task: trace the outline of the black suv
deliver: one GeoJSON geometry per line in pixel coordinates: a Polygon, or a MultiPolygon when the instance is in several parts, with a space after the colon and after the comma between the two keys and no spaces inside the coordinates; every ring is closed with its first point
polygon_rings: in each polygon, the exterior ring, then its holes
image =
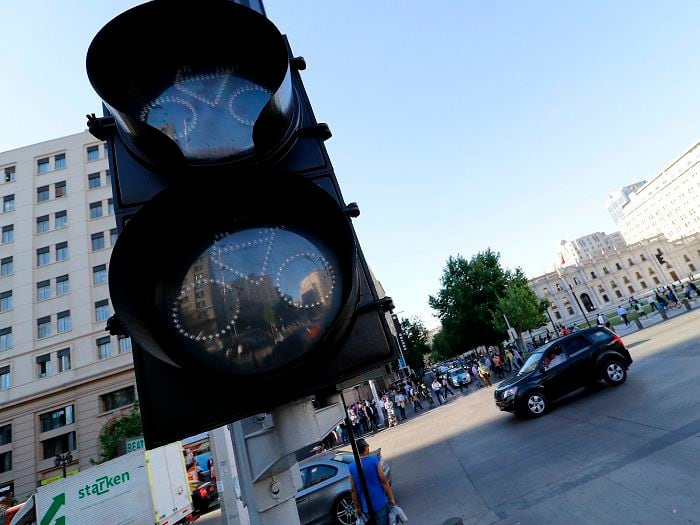
{"type": "Polygon", "coordinates": [[[496,404],[501,410],[521,413],[533,417],[541,416],[548,411],[551,401],[564,396],[575,390],[602,379],[614,387],[625,382],[628,368],[632,360],[620,337],[606,328],[598,327],[583,330],[555,340],[536,350],[529,358],[516,375],[500,384],[494,392],[496,404]]]}

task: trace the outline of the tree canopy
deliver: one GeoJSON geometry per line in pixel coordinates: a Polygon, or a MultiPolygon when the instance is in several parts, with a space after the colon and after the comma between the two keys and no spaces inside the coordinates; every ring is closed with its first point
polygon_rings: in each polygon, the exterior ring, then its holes
{"type": "Polygon", "coordinates": [[[407,365],[417,373],[424,367],[424,361],[423,356],[430,353],[431,349],[428,343],[428,331],[421,320],[414,316],[412,319],[401,319],[401,325],[406,337],[408,349],[408,353],[404,355],[407,365]]]}
{"type": "Polygon", "coordinates": [[[539,300],[529,287],[525,276],[519,268],[513,271],[502,268],[499,254],[490,248],[467,259],[459,255],[448,259],[441,280],[441,287],[436,296],[430,296],[429,303],[441,321],[442,329],[433,341],[433,351],[443,357],[450,357],[480,346],[498,345],[507,338],[507,327],[503,319],[504,312],[513,327],[520,332],[543,325],[547,302],[539,300]]]}
{"type": "Polygon", "coordinates": [[[117,457],[118,453],[118,443],[120,439],[139,436],[143,434],[142,427],[141,417],[138,403],[135,403],[130,413],[107,424],[101,433],[99,438],[100,448],[100,456],[94,463],[99,464],[117,457]]]}

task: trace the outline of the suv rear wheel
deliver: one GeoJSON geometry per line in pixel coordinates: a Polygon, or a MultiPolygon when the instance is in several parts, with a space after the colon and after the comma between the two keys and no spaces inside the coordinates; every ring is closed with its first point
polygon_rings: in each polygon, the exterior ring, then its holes
{"type": "Polygon", "coordinates": [[[623,384],[625,382],[627,375],[627,371],[624,365],[619,361],[615,359],[610,359],[605,361],[603,367],[603,378],[609,385],[616,386],[623,384]]]}
{"type": "Polygon", "coordinates": [[[549,408],[549,402],[546,396],[542,392],[536,391],[527,392],[523,399],[523,409],[525,414],[530,417],[538,417],[544,415],[549,408]]]}

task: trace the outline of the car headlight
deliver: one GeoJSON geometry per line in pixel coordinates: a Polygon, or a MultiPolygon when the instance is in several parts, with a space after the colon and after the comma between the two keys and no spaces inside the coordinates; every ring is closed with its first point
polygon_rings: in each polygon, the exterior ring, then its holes
{"type": "Polygon", "coordinates": [[[515,395],[517,391],[517,387],[512,387],[503,391],[503,396],[504,398],[509,397],[511,397],[515,395]]]}

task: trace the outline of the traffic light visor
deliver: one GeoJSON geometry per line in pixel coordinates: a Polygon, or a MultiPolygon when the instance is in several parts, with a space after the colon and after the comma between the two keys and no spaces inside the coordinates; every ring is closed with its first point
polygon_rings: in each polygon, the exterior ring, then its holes
{"type": "Polygon", "coordinates": [[[87,55],[87,70],[91,83],[115,117],[119,131],[132,151],[147,162],[175,164],[175,157],[181,164],[196,165],[220,164],[249,158],[260,159],[273,153],[289,139],[295,117],[295,106],[290,77],[288,52],[285,39],[268,19],[247,7],[225,0],[201,0],[195,9],[194,4],[176,4],[162,0],[156,0],[127,11],[108,23],[94,38],[87,55]]]}
{"type": "Polygon", "coordinates": [[[251,378],[282,371],[285,367],[329,349],[350,321],[357,299],[356,248],[349,222],[333,198],[312,182],[296,177],[266,181],[264,177],[243,184],[219,177],[201,185],[169,188],[142,208],[126,225],[117,242],[110,265],[110,292],[118,315],[136,341],[157,356],[163,354],[180,366],[195,366],[215,373],[251,378]]]}

